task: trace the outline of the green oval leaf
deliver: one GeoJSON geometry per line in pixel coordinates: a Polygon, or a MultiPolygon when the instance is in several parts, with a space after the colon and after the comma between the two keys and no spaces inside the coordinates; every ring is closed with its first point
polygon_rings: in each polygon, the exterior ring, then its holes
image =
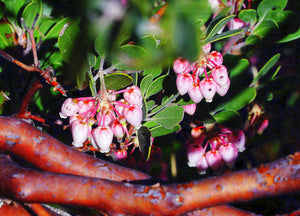
{"type": "Polygon", "coordinates": [[[37,23],[36,21],[36,26],[40,24],[39,23],[42,13],[42,4],[40,0],[32,0],[25,8],[22,14],[22,16],[24,19],[26,25],[29,29],[31,28],[36,17],[38,14],[37,23]]]}
{"type": "Polygon", "coordinates": [[[252,82],[251,85],[254,85],[255,83],[256,82],[262,77],[267,74],[267,73],[278,61],[280,57],[280,54],[277,54],[273,56],[261,69],[258,73],[257,75],[252,82]]]}
{"type": "Polygon", "coordinates": [[[55,24],[45,36],[44,41],[47,40],[55,38],[58,38],[60,33],[64,27],[64,26],[67,27],[67,25],[65,24],[73,22],[70,18],[65,18],[61,20],[55,24]]]}
{"type": "Polygon", "coordinates": [[[240,59],[236,65],[235,64],[234,68],[230,69],[230,79],[233,79],[237,77],[243,73],[249,66],[249,61],[246,59],[240,59]]]}
{"type": "Polygon", "coordinates": [[[96,38],[95,43],[95,49],[98,54],[103,58],[107,56],[107,52],[109,41],[109,36],[111,28],[111,26],[110,25],[106,25],[106,26],[101,28],[101,32],[99,34],[96,38]]]}
{"type": "Polygon", "coordinates": [[[143,75],[145,76],[151,74],[153,78],[155,78],[159,76],[162,72],[162,67],[160,66],[156,66],[158,67],[154,67],[148,68],[143,71],[143,75]]]}
{"type": "Polygon", "coordinates": [[[219,20],[213,20],[209,26],[208,25],[207,32],[207,39],[205,40],[208,40],[217,34],[222,28],[224,26],[232,19],[236,16],[235,15],[232,15],[228,16],[219,20]]]}
{"type": "Polygon", "coordinates": [[[126,74],[122,73],[115,73],[107,75],[104,77],[105,85],[107,90],[117,90],[125,87],[131,84],[132,82],[132,77],[126,74]]]}
{"type": "Polygon", "coordinates": [[[287,3],[287,0],[264,0],[258,5],[257,12],[257,13],[260,18],[260,19],[264,19],[265,17],[268,13],[270,11],[279,8],[277,9],[281,9],[281,10],[285,8],[287,3]]]}
{"type": "Polygon", "coordinates": [[[184,111],[185,110],[181,107],[176,105],[172,105],[168,107],[167,107],[152,117],[151,120],[155,122],[165,128],[170,129],[171,129],[183,119],[184,111]]]}
{"type": "Polygon", "coordinates": [[[167,75],[162,75],[164,76],[161,76],[153,81],[150,85],[146,94],[145,98],[147,98],[157,93],[163,89],[163,84],[164,80],[167,75]]]}
{"type": "Polygon", "coordinates": [[[175,125],[172,129],[168,129],[161,126],[157,126],[150,129],[152,136],[153,137],[157,137],[173,133],[179,130],[182,127],[179,125],[175,125]]]}
{"type": "Polygon", "coordinates": [[[247,37],[245,43],[247,45],[253,45],[257,44],[260,40],[260,38],[256,35],[251,35],[247,37]]]}
{"type": "Polygon", "coordinates": [[[231,37],[238,34],[242,33],[245,30],[243,29],[234,29],[236,30],[232,30],[221,33],[216,35],[217,36],[212,37],[205,41],[205,43],[210,43],[215,42],[219,40],[225,39],[226,38],[231,37]]]}
{"type": "Polygon", "coordinates": [[[0,49],[4,49],[10,46],[13,46],[14,44],[13,31],[12,26],[8,23],[0,23],[0,33],[1,31],[0,38],[0,49]],[[7,37],[8,36],[10,37],[7,37]]]}
{"type": "Polygon", "coordinates": [[[151,74],[150,74],[146,76],[142,79],[142,80],[140,84],[140,89],[142,94],[145,95],[153,79],[151,74]]]}
{"type": "Polygon", "coordinates": [[[272,29],[276,27],[277,24],[275,23],[271,20],[266,20],[259,24],[259,26],[257,26],[253,32],[253,34],[259,36],[261,38],[265,37],[272,29]]]}
{"type": "Polygon", "coordinates": [[[244,107],[244,106],[248,104],[254,100],[256,96],[256,92],[255,88],[251,87],[248,87],[246,88],[237,94],[232,96],[227,100],[220,104],[215,108],[214,112],[217,112],[223,110],[232,110],[237,111],[244,107]]]}
{"type": "Polygon", "coordinates": [[[71,58],[72,53],[75,45],[75,41],[77,37],[80,32],[80,30],[77,24],[73,23],[72,23],[60,32],[58,40],[58,46],[64,60],[64,61],[69,62],[71,58]]]}
{"type": "Polygon", "coordinates": [[[243,21],[251,24],[251,25],[255,23],[256,23],[257,17],[257,15],[256,10],[252,9],[247,9],[240,11],[239,16],[239,18],[243,21]]]}

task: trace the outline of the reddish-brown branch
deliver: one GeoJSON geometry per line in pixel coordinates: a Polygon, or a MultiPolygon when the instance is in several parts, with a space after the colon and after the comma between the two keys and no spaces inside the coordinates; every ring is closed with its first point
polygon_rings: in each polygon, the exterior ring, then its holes
{"type": "Polygon", "coordinates": [[[300,153],[297,153],[292,156],[277,161],[270,164],[246,171],[237,172],[218,177],[209,178],[204,180],[181,184],[164,185],[162,186],[158,184],[150,186],[140,185],[135,185],[128,183],[121,183],[108,180],[43,172],[22,168],[2,154],[0,157],[0,174],[1,178],[0,195],[25,202],[59,203],[62,204],[88,206],[89,207],[98,208],[107,212],[122,213],[134,215],[180,215],[197,209],[225,203],[247,201],[257,198],[295,192],[300,190],[300,153]]]}
{"type": "Polygon", "coordinates": [[[218,206],[210,207],[199,210],[198,210],[185,214],[185,216],[206,216],[210,215],[215,216],[222,216],[226,215],[235,216],[258,216],[258,215],[253,213],[242,210],[226,205],[222,205],[218,206]]]}
{"type": "Polygon", "coordinates": [[[33,204],[26,204],[37,214],[35,215],[42,216],[51,216],[51,215],[41,204],[35,203],[31,203],[33,204]]]}
{"type": "Polygon", "coordinates": [[[17,216],[15,215],[22,216],[31,216],[31,214],[27,211],[26,210],[23,206],[16,202],[12,201],[6,201],[8,202],[3,202],[3,203],[0,207],[0,215],[11,216],[17,216]]]}
{"type": "Polygon", "coordinates": [[[22,102],[19,110],[16,114],[15,116],[18,118],[25,119],[30,119],[37,120],[40,122],[44,123],[46,121],[43,119],[33,115],[28,111],[28,107],[30,102],[37,91],[43,87],[43,85],[37,80],[35,80],[26,94],[22,102]]]}
{"type": "Polygon", "coordinates": [[[15,118],[7,117],[0,117],[0,149],[8,151],[23,158],[37,167],[41,169],[54,172],[99,178],[105,178],[118,181],[129,180],[127,181],[146,179],[150,178],[149,176],[143,173],[107,162],[82,153],[64,144],[47,134],[37,129],[23,121],[15,118]]]}
{"type": "Polygon", "coordinates": [[[162,6],[149,20],[150,22],[154,24],[158,22],[162,17],[165,13],[167,5],[166,4],[162,6]]]}
{"type": "Polygon", "coordinates": [[[49,68],[47,68],[43,70],[38,67],[33,66],[29,66],[13,58],[13,57],[1,50],[0,51],[0,56],[13,63],[14,63],[25,70],[29,72],[38,72],[45,79],[47,83],[51,84],[54,88],[54,90],[58,90],[62,95],[66,96],[66,92],[62,86],[56,81],[56,77],[54,77],[51,75],[51,71],[53,71],[49,68]]]}

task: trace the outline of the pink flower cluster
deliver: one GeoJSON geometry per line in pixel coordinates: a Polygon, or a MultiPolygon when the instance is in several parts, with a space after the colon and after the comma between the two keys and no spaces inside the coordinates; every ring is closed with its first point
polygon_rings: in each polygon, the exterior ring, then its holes
{"type": "Polygon", "coordinates": [[[125,135],[130,136],[128,130],[130,125],[137,129],[141,125],[142,119],[142,112],[143,98],[140,89],[136,86],[132,86],[120,91],[108,91],[101,94],[101,98],[88,97],[76,98],[75,99],[69,98],[65,100],[61,108],[60,117],[65,118],[70,117],[69,123],[71,128],[73,139],[73,145],[76,147],[83,147],[84,142],[89,139],[93,147],[103,153],[109,153],[111,149],[111,144],[114,137],[121,142],[125,135]],[[124,98],[125,99],[116,100],[116,95],[122,93],[124,98]]]}
{"type": "Polygon", "coordinates": [[[224,96],[227,92],[229,88],[230,84],[230,80],[228,76],[227,68],[223,64],[223,57],[221,53],[216,51],[210,52],[211,48],[211,44],[206,44],[208,45],[203,46],[203,55],[195,62],[191,63],[187,60],[180,57],[174,60],[173,67],[174,72],[177,74],[177,78],[176,83],[179,94],[182,95],[188,94],[194,103],[199,103],[204,97],[207,102],[212,102],[214,96],[217,92],[220,96],[224,96]],[[205,74],[204,78],[200,81],[200,75],[205,74]],[[207,68],[211,70],[208,75],[207,68]]]}
{"type": "Polygon", "coordinates": [[[219,127],[220,130],[218,132],[214,131],[213,134],[207,132],[203,126],[193,128],[191,133],[194,140],[189,144],[187,152],[188,164],[191,167],[196,167],[201,174],[205,174],[207,169],[210,167],[214,170],[216,170],[222,167],[226,164],[229,166],[234,166],[238,153],[244,151],[245,147],[245,136],[243,131],[239,130],[234,132],[227,128],[223,127],[219,127]],[[211,150],[206,151],[209,144],[211,150]]]}

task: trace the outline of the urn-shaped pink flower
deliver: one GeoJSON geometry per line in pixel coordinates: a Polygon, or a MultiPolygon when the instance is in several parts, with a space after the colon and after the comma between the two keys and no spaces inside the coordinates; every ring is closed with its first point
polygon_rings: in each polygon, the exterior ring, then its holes
{"type": "Polygon", "coordinates": [[[88,133],[89,127],[88,123],[81,123],[80,121],[76,120],[75,119],[72,123],[71,128],[73,140],[72,145],[74,145],[76,147],[82,147],[84,142],[86,141],[88,137],[88,133]]]}
{"type": "Polygon", "coordinates": [[[108,153],[110,150],[110,146],[112,142],[113,138],[113,132],[109,126],[99,126],[93,130],[92,133],[94,141],[97,146],[100,150],[100,152],[104,153],[108,153]]]}
{"type": "Polygon", "coordinates": [[[126,89],[126,90],[128,90],[123,93],[123,96],[128,103],[132,105],[135,104],[140,106],[141,108],[143,104],[143,99],[141,91],[139,88],[140,87],[135,86],[131,86],[126,89]]]}
{"type": "Polygon", "coordinates": [[[206,159],[208,164],[211,168],[215,170],[223,166],[224,165],[224,161],[222,160],[221,155],[220,155],[218,150],[211,150],[206,153],[206,159]]]}
{"type": "Polygon", "coordinates": [[[143,116],[142,109],[137,105],[131,105],[130,107],[126,107],[124,111],[124,116],[125,118],[131,125],[135,127],[139,127],[141,125],[142,119],[142,114],[143,116]]]}
{"type": "Polygon", "coordinates": [[[206,78],[201,81],[200,84],[200,89],[203,96],[205,97],[207,103],[208,102],[212,102],[212,100],[216,92],[217,85],[213,78],[211,76],[210,78],[206,78]]]}
{"type": "Polygon", "coordinates": [[[221,156],[221,158],[225,161],[227,165],[232,166],[234,166],[236,159],[238,155],[238,151],[236,147],[231,143],[225,143],[225,144],[220,146],[219,148],[219,152],[221,156]]]}
{"type": "Polygon", "coordinates": [[[190,97],[195,103],[199,103],[202,100],[203,96],[200,90],[200,84],[199,80],[195,81],[195,79],[192,86],[188,91],[188,93],[190,97]]]}
{"type": "Polygon", "coordinates": [[[226,84],[228,80],[228,76],[227,69],[224,65],[220,65],[220,66],[213,68],[211,73],[213,78],[214,78],[215,82],[219,85],[222,86],[226,85],[226,84]]]}
{"type": "Polygon", "coordinates": [[[173,63],[173,69],[176,74],[187,72],[188,68],[189,70],[190,65],[189,61],[181,57],[180,57],[176,59],[175,59],[173,63]]]}
{"type": "Polygon", "coordinates": [[[183,74],[178,74],[177,76],[176,83],[178,91],[180,95],[184,95],[185,94],[189,91],[193,84],[193,79],[191,74],[187,73],[181,73],[183,74]]]}
{"type": "Polygon", "coordinates": [[[195,112],[197,107],[196,108],[196,104],[190,104],[189,105],[185,105],[181,106],[183,107],[185,112],[190,115],[194,115],[195,112]]]}
{"type": "Polygon", "coordinates": [[[66,118],[71,116],[77,113],[79,109],[78,105],[77,107],[77,102],[76,102],[71,98],[67,98],[69,99],[66,99],[62,105],[61,110],[61,112],[59,114],[61,118],[66,118]]]}

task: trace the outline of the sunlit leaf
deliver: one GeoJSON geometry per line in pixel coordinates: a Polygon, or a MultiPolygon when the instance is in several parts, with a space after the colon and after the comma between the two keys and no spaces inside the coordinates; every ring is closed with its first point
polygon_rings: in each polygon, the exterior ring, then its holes
{"type": "Polygon", "coordinates": [[[236,65],[230,70],[230,79],[234,79],[236,77],[240,76],[249,66],[249,61],[246,59],[240,59],[236,65]]]}
{"type": "Polygon", "coordinates": [[[61,20],[55,24],[45,36],[44,41],[47,40],[55,38],[58,38],[60,33],[64,27],[66,28],[68,24],[69,23],[74,22],[69,18],[65,18],[61,20]]]}
{"type": "Polygon", "coordinates": [[[140,89],[143,95],[145,95],[153,79],[151,74],[150,74],[146,76],[142,79],[140,86],[140,89]]]}
{"type": "Polygon", "coordinates": [[[252,9],[247,9],[240,11],[239,15],[238,15],[241,20],[247,23],[250,23],[251,25],[255,23],[256,23],[257,17],[257,15],[256,10],[252,9]]]}
{"type": "Polygon", "coordinates": [[[145,98],[147,98],[157,93],[163,89],[163,86],[164,80],[166,76],[167,75],[162,75],[164,76],[161,76],[154,80],[149,86],[148,90],[147,90],[145,98]]]}
{"type": "Polygon", "coordinates": [[[175,125],[172,129],[168,129],[161,126],[157,126],[150,129],[152,136],[153,137],[157,137],[170,134],[175,132],[179,130],[182,127],[179,125],[175,125]]]}
{"type": "Polygon", "coordinates": [[[132,82],[132,77],[126,74],[122,73],[115,73],[107,75],[104,78],[106,89],[111,90],[117,90],[125,87],[131,84],[132,82]]]}
{"type": "Polygon", "coordinates": [[[1,31],[0,38],[0,49],[4,49],[8,47],[13,45],[14,43],[14,39],[12,34],[13,32],[12,26],[8,23],[0,23],[0,33],[1,31]]]}
{"type": "Polygon", "coordinates": [[[159,76],[162,72],[162,70],[161,66],[157,66],[157,67],[146,68],[143,72],[144,77],[145,76],[151,74],[153,78],[155,78],[159,76]]]}
{"type": "Polygon", "coordinates": [[[251,35],[247,37],[245,43],[247,45],[253,45],[257,44],[260,40],[261,39],[257,36],[255,35],[251,35]]]}
{"type": "Polygon", "coordinates": [[[277,24],[275,23],[271,20],[266,20],[264,21],[257,26],[253,32],[253,34],[259,36],[261,38],[265,37],[271,30],[275,28],[277,24]]]}
{"type": "Polygon", "coordinates": [[[171,129],[183,119],[184,109],[181,107],[176,105],[172,105],[167,107],[152,117],[151,120],[155,122],[163,127],[168,128],[166,129],[171,129]]]}
{"type": "Polygon", "coordinates": [[[242,33],[245,30],[243,29],[234,29],[236,30],[232,30],[228,31],[218,34],[213,37],[210,38],[205,41],[205,43],[210,43],[215,42],[219,40],[225,39],[226,38],[231,37],[238,34],[242,33]]]}
{"type": "Polygon", "coordinates": [[[282,39],[277,42],[279,43],[284,43],[299,39],[300,37],[300,28],[295,32],[293,33],[288,35],[282,39]]]}
{"type": "Polygon", "coordinates": [[[287,1],[288,0],[263,0],[258,6],[257,10],[258,16],[261,18],[259,19],[264,19],[267,14],[270,13],[268,12],[277,8],[282,10],[283,9],[286,7],[287,1]]]}
{"type": "Polygon", "coordinates": [[[235,15],[231,15],[224,18],[220,19],[214,19],[210,24],[207,29],[207,39],[205,40],[208,40],[217,34],[223,27],[224,26],[232,19],[236,16],[235,15]]]}
{"type": "Polygon", "coordinates": [[[26,26],[29,28],[31,28],[35,19],[37,19],[36,18],[38,14],[37,23],[36,21],[36,26],[39,25],[39,22],[42,15],[42,4],[41,0],[32,0],[25,8],[22,14],[23,19],[24,18],[26,26]]]}

